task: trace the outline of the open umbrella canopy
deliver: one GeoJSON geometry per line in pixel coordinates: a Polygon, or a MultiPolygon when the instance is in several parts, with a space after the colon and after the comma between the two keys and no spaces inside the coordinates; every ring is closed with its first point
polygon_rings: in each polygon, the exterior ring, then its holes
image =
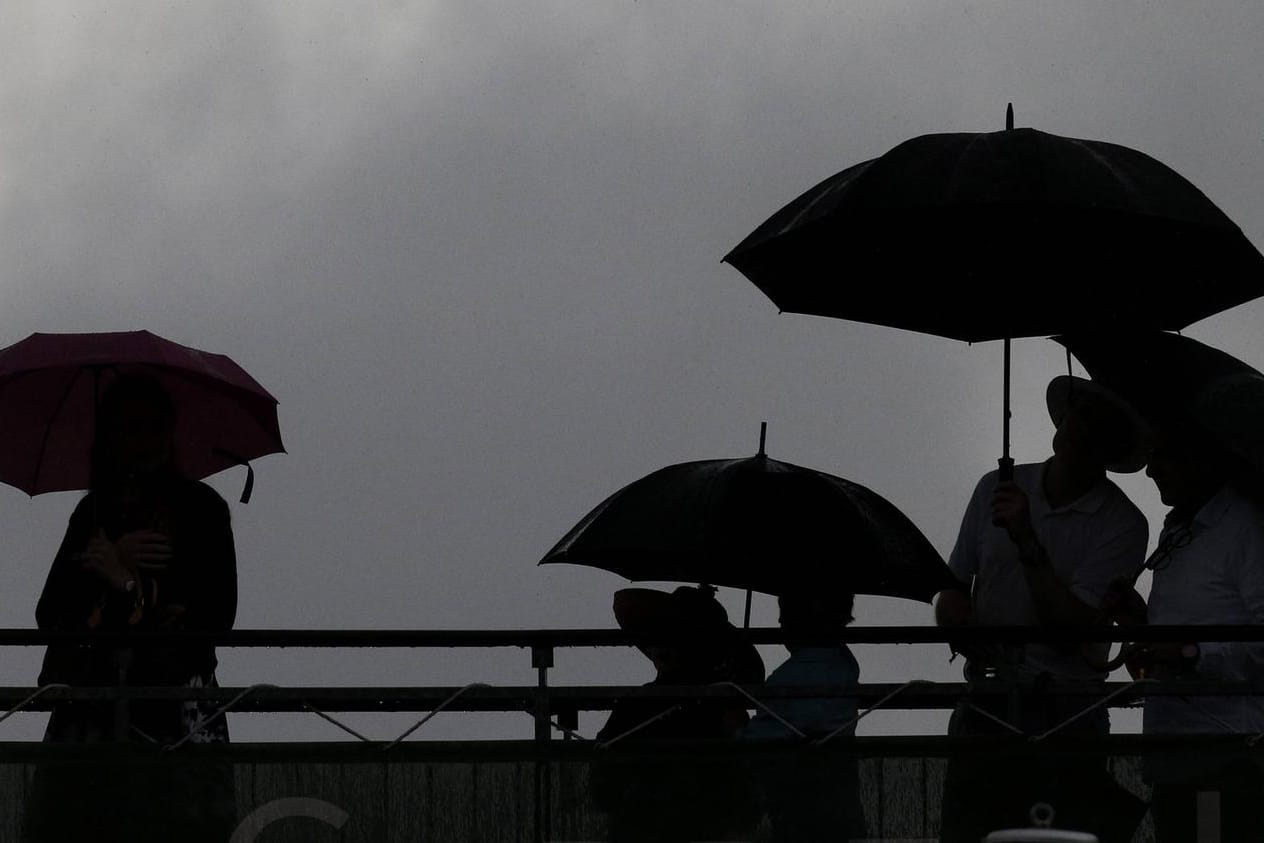
{"type": "Polygon", "coordinates": [[[143,371],[163,384],[176,405],[175,460],[183,472],[198,479],[262,455],[283,452],[277,417],[277,400],[230,358],[177,344],[146,331],[66,334],[35,334],[0,351],[0,480],[30,494],[89,488],[96,407],[101,396],[115,378],[133,372],[143,371]]]}
{"type": "Polygon", "coordinates": [[[848,480],[760,455],[753,458],[688,462],[661,468],[614,493],[571,529],[540,563],[567,562],[606,569],[632,580],[706,583],[779,594],[806,588],[845,588],[855,592],[930,601],[934,594],[957,583],[941,557],[917,527],[891,503],[869,489],[848,480]]]}
{"type": "Polygon", "coordinates": [[[1004,132],[928,134],[903,142],[880,157],[851,166],[810,189],[759,226],[725,257],[782,310],[884,325],[968,341],[1005,340],[1001,477],[1009,477],[1009,343],[1015,337],[1120,330],[1174,330],[1264,294],[1264,258],[1238,227],[1187,179],[1148,155],[1120,145],[1012,128],[1012,110],[1004,132]]]}
{"type": "Polygon", "coordinates": [[[829,316],[974,341],[1127,327],[1175,330],[1264,293],[1264,258],[1236,225],[1187,179],[1148,155],[1117,144],[1064,137],[1024,128],[988,133],[929,134],[908,140],[877,158],[847,168],[805,192],[758,227],[725,257],[784,311],[829,316]]]}
{"type": "Polygon", "coordinates": [[[1090,375],[1130,402],[1144,416],[1156,420],[1174,416],[1194,422],[1220,442],[1229,451],[1264,478],[1264,374],[1243,361],[1219,349],[1178,334],[1162,332],[1148,332],[1117,335],[1068,335],[1056,337],[1084,366],[1090,375]]]}

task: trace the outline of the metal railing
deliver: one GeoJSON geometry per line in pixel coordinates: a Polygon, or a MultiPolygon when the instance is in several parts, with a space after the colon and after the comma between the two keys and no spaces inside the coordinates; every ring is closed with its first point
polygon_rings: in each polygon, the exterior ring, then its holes
{"type": "MultiPolygon", "coordinates": [[[[672,703],[708,698],[730,699],[749,708],[766,708],[765,703],[786,698],[854,697],[864,715],[875,709],[950,709],[968,694],[972,700],[1003,699],[1017,693],[1016,685],[1004,681],[875,683],[792,688],[725,684],[687,687],[553,686],[548,682],[556,648],[641,646],[673,639],[606,629],[511,630],[238,630],[219,632],[72,633],[0,628],[0,646],[80,645],[123,650],[192,645],[234,648],[511,648],[529,650],[538,681],[534,686],[496,686],[480,683],[459,687],[280,687],[268,684],[210,688],[115,686],[0,687],[0,722],[19,711],[46,711],[65,701],[108,701],[123,707],[136,700],[200,701],[217,705],[216,717],[232,712],[309,712],[328,720],[358,740],[372,742],[332,716],[331,712],[429,712],[413,727],[388,744],[393,747],[442,710],[466,712],[526,712],[534,718],[536,742],[549,741],[555,733],[576,739],[578,712],[608,710],[621,699],[646,698],[672,703]]],[[[992,644],[1113,642],[1232,641],[1264,642],[1264,626],[1051,627],[970,627],[947,629],[928,626],[850,627],[839,638],[849,644],[992,644]]],[[[1187,697],[1264,694],[1264,682],[1227,683],[1183,678],[1158,682],[1055,682],[1047,690],[1084,701],[1084,709],[1135,705],[1143,695],[1187,697]]],[[[742,639],[755,644],[785,644],[790,638],[778,628],[741,630],[742,639]]]]}
{"type": "MultiPolygon", "coordinates": [[[[70,701],[110,704],[121,710],[140,700],[199,701],[214,710],[183,737],[163,747],[111,744],[89,747],[5,743],[4,755],[17,780],[28,781],[34,768],[60,759],[117,772],[119,761],[137,757],[138,768],[165,777],[168,764],[232,763],[243,769],[235,797],[253,810],[236,828],[261,827],[293,794],[265,789],[248,770],[276,764],[298,764],[306,770],[353,770],[343,789],[316,792],[305,802],[368,818],[381,806],[363,797],[394,775],[417,803],[438,777],[457,793],[501,800],[503,810],[524,828],[502,839],[542,842],[597,839],[584,772],[611,751],[671,764],[684,759],[738,763],[769,753],[844,753],[859,758],[866,789],[871,826],[893,835],[915,820],[924,839],[932,839],[944,765],[957,754],[995,752],[1039,759],[1049,752],[1103,754],[1129,763],[1163,753],[1255,758],[1264,748],[1258,735],[1179,736],[1120,734],[1105,736],[1067,734],[1063,728],[1098,708],[1136,705],[1144,696],[1264,695],[1264,681],[1231,683],[1183,678],[1134,682],[1055,681],[1042,690],[1077,701],[1075,714],[1035,735],[1017,729],[989,736],[872,736],[834,740],[876,710],[950,709],[967,699],[974,703],[1013,701],[1020,684],[996,678],[972,683],[910,681],[791,687],[724,683],[701,686],[584,686],[550,684],[555,652],[560,648],[632,647],[673,640],[606,629],[512,630],[241,630],[218,633],[67,633],[0,629],[0,647],[89,646],[122,651],[188,645],[234,648],[409,648],[516,649],[528,651],[537,681],[532,685],[499,685],[355,687],[254,685],[239,687],[66,686],[0,687],[0,723],[18,712],[46,711],[70,701]],[[842,698],[856,700],[857,716],[828,735],[805,736],[776,748],[744,741],[658,742],[584,740],[576,731],[579,712],[608,710],[624,700],[660,701],[664,707],[693,700],[732,701],[733,706],[775,713],[773,704],[787,698],[842,698]],[[354,740],[340,742],[190,746],[197,732],[227,713],[305,712],[336,725],[354,740]],[[533,741],[418,741],[409,739],[441,712],[520,712],[534,720],[533,741]],[[377,740],[346,725],[334,715],[347,712],[415,712],[419,718],[398,735],[377,740]],[[480,775],[457,787],[455,771],[483,764],[480,775]],[[904,815],[886,814],[894,805],[904,805],[904,815]]],[[[1038,628],[1010,627],[848,627],[839,638],[848,644],[885,645],[1228,641],[1264,642],[1264,626],[1038,628]]],[[[752,629],[737,633],[754,644],[787,644],[787,635],[779,629],[752,629]]],[[[421,809],[410,803],[405,816],[380,819],[408,826],[421,809]]],[[[456,839],[500,840],[482,827],[456,839]]],[[[441,813],[452,800],[444,798],[425,809],[441,813]]]]}
{"type": "MultiPolygon", "coordinates": [[[[323,630],[309,629],[241,629],[217,632],[186,631],[72,632],[0,628],[0,646],[43,646],[56,643],[143,647],[199,644],[237,648],[495,648],[624,647],[655,643],[674,643],[679,637],[666,632],[659,636],[614,629],[459,630],[379,629],[323,630]]],[[[903,626],[846,627],[836,638],[846,644],[947,644],[951,642],[1009,644],[1036,643],[1234,641],[1264,642],[1264,625],[1172,625],[1060,627],[1011,626],[971,626],[967,627],[903,626]]],[[[755,644],[783,644],[794,639],[778,628],[752,628],[736,632],[741,638],[755,644]]]]}

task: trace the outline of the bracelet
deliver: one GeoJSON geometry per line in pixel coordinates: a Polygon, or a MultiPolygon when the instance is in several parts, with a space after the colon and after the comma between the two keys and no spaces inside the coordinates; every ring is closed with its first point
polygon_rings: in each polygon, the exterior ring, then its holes
{"type": "Polygon", "coordinates": [[[128,625],[134,625],[139,623],[144,613],[145,602],[144,589],[140,581],[134,577],[130,577],[124,585],[124,594],[132,594],[132,605],[128,617],[128,625]]]}

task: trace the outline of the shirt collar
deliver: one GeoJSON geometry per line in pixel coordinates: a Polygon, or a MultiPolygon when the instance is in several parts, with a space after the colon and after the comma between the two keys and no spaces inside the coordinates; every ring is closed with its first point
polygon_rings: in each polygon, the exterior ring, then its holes
{"type": "Polygon", "coordinates": [[[1104,477],[1094,484],[1089,490],[1073,501],[1060,507],[1054,508],[1049,502],[1045,493],[1044,477],[1051,461],[1047,460],[1040,465],[1037,480],[1037,492],[1047,512],[1051,514],[1067,512],[1073,512],[1083,514],[1092,514],[1097,512],[1106,500],[1109,480],[1104,477]]]}
{"type": "Polygon", "coordinates": [[[1221,521],[1233,505],[1237,497],[1231,486],[1225,484],[1206,501],[1190,519],[1177,521],[1174,517],[1175,510],[1170,510],[1165,517],[1163,528],[1165,532],[1183,527],[1190,529],[1196,528],[1201,530],[1213,527],[1221,521]]]}
{"type": "Polygon", "coordinates": [[[1224,517],[1235,501],[1235,495],[1230,486],[1226,484],[1219,489],[1198,511],[1193,518],[1193,523],[1201,527],[1209,528],[1217,524],[1224,517]]]}

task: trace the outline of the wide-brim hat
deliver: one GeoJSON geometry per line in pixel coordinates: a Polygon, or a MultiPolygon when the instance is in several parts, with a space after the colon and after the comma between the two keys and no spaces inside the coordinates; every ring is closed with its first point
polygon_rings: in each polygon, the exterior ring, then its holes
{"type": "MultiPolygon", "coordinates": [[[[715,669],[724,668],[732,680],[741,683],[758,683],[764,681],[765,671],[762,659],[754,645],[744,639],[729,621],[725,610],[708,589],[682,586],[671,592],[642,588],[627,588],[616,591],[613,601],[615,618],[621,628],[630,632],[654,635],[680,636],[684,643],[699,643],[712,649],[715,654],[715,669]]],[[[637,646],[648,657],[648,646],[637,646]]]]}
{"type": "Polygon", "coordinates": [[[1056,427],[1060,426],[1071,404],[1072,398],[1088,397],[1116,410],[1127,428],[1127,439],[1118,455],[1114,456],[1106,465],[1108,471],[1125,474],[1140,471],[1147,463],[1146,445],[1148,425],[1133,406],[1107,387],[1095,381],[1070,375],[1060,375],[1051,380],[1046,390],[1046,402],[1051,421],[1056,427]]]}

